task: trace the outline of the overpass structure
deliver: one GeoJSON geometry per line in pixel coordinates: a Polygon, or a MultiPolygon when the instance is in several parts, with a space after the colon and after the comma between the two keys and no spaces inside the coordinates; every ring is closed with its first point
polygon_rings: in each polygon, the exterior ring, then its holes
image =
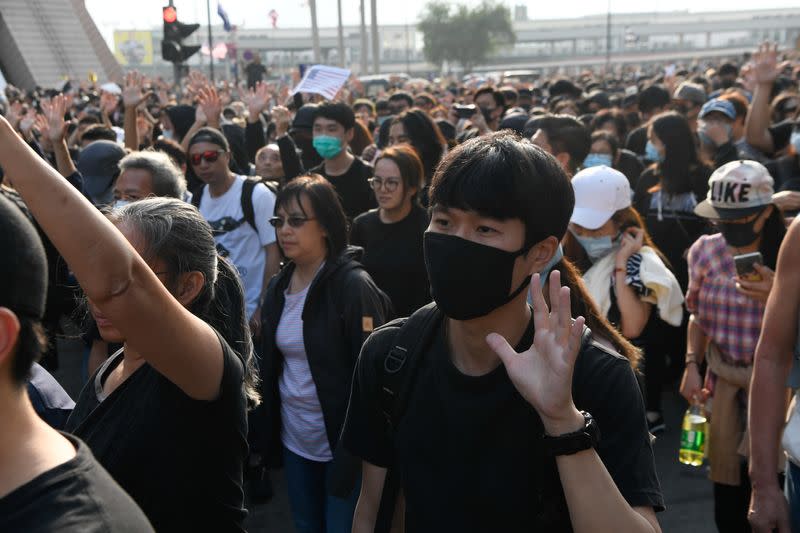
{"type": "Polygon", "coordinates": [[[86,80],[93,72],[100,80],[121,79],[122,71],[86,9],[83,0],[1,0],[0,5],[0,69],[8,83],[29,90],[36,86],[51,87],[56,86],[66,78],[86,80]]]}

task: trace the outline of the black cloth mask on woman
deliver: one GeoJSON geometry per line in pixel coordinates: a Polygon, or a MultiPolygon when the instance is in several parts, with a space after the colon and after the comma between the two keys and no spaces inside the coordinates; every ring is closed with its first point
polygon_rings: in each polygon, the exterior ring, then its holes
{"type": "Polygon", "coordinates": [[[531,276],[526,276],[521,285],[512,292],[511,286],[515,261],[519,257],[526,254],[530,248],[524,248],[516,252],[510,252],[450,235],[426,231],[424,235],[424,249],[425,263],[431,286],[431,294],[437,305],[447,317],[457,320],[468,320],[484,316],[512,300],[528,286],[531,280],[531,276]]]}
{"type": "Polygon", "coordinates": [[[757,217],[746,223],[736,223],[738,224],[718,222],[717,225],[725,240],[730,246],[737,247],[741,247],[746,246],[752,243],[758,238],[758,234],[754,230],[754,226],[759,217],[757,217]]]}

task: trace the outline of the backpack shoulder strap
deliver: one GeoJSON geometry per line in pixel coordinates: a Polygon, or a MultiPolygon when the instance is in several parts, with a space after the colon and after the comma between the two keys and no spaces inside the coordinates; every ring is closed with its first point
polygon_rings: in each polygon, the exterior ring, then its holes
{"type": "Polygon", "coordinates": [[[191,204],[199,209],[204,190],[206,186],[205,184],[196,190],[196,191],[193,195],[192,193],[191,204]]]}
{"type": "Polygon", "coordinates": [[[381,408],[388,425],[389,431],[393,433],[404,413],[417,369],[425,348],[430,344],[435,328],[442,319],[444,315],[433,302],[413,313],[401,327],[395,338],[393,346],[386,355],[379,371],[381,375],[381,408]]]}
{"type": "Polygon", "coordinates": [[[253,200],[253,195],[255,188],[260,183],[260,180],[247,177],[242,185],[241,202],[241,206],[245,220],[258,234],[258,229],[256,225],[253,200]]]}

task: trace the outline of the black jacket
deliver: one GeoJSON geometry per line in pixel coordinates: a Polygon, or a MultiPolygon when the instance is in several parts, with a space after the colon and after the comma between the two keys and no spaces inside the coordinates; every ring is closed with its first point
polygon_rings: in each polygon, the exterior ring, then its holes
{"type": "MultiPolygon", "coordinates": [[[[340,458],[339,438],[346,414],[353,372],[363,343],[372,331],[392,318],[391,301],[375,284],[361,264],[357,262],[363,251],[357,247],[348,247],[338,258],[327,261],[310,286],[302,314],[305,348],[310,368],[322,409],[327,433],[335,464],[340,458]]],[[[289,262],[270,282],[262,309],[262,359],[261,363],[262,393],[266,421],[264,450],[273,465],[280,464],[281,440],[280,401],[278,383],[283,367],[283,356],[276,346],[276,333],[285,302],[284,292],[289,284],[295,265],[289,262]]]]}

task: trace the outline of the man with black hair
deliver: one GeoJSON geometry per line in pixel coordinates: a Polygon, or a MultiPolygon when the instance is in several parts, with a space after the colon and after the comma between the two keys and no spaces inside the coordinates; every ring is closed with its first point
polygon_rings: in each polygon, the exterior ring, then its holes
{"type": "Polygon", "coordinates": [[[563,278],[581,299],[581,285],[557,253],[575,203],[569,178],[553,156],[508,132],[500,132],[470,140],[449,153],[440,165],[431,187],[432,220],[424,237],[425,259],[434,303],[376,330],[366,341],[357,364],[342,440],[347,451],[362,459],[362,487],[352,526],[355,533],[382,531],[391,520],[392,486],[401,488],[404,504],[396,509],[406,531],[511,532],[590,532],[661,533],[654,511],[663,507],[642,400],[630,360],[608,348],[612,327],[602,319],[592,323],[594,334],[584,329],[584,318],[571,319],[570,288],[560,286],[563,278]],[[548,303],[543,295],[541,277],[551,271],[548,303]],[[532,309],[525,293],[532,277],[532,309]]]}
{"type": "Polygon", "coordinates": [[[414,101],[413,97],[410,93],[403,91],[397,91],[390,95],[388,102],[390,114],[396,116],[409,109],[414,106],[414,101]]]}
{"type": "Polygon", "coordinates": [[[645,156],[645,149],[647,142],[647,133],[648,123],[651,118],[667,110],[670,103],[670,93],[662,86],[657,84],[653,84],[642,90],[638,95],[638,108],[643,125],[630,132],[627,138],[625,148],[641,156],[645,156]]]}
{"type": "Polygon", "coordinates": [[[569,175],[574,175],[579,169],[591,149],[591,136],[587,127],[580,121],[574,117],[565,115],[555,115],[550,114],[530,119],[525,125],[524,136],[530,138],[532,142],[555,157],[569,175]]]}
{"type": "Polygon", "coordinates": [[[320,165],[312,169],[311,172],[320,174],[330,181],[339,195],[342,205],[349,220],[377,206],[374,194],[368,180],[373,176],[373,168],[348,151],[348,147],[354,136],[355,116],[350,106],[343,103],[325,102],[316,109],[313,121],[313,146],[324,160],[320,165]]]}
{"type": "Polygon", "coordinates": [[[0,241],[8,254],[0,264],[0,404],[0,473],[0,531],[26,531],[149,532],[153,530],[143,513],[94,458],[87,446],[77,438],[55,431],[36,414],[29,398],[26,386],[34,363],[42,355],[44,342],[41,321],[44,311],[47,286],[47,269],[44,250],[33,226],[16,206],[0,194],[0,241]]]}

